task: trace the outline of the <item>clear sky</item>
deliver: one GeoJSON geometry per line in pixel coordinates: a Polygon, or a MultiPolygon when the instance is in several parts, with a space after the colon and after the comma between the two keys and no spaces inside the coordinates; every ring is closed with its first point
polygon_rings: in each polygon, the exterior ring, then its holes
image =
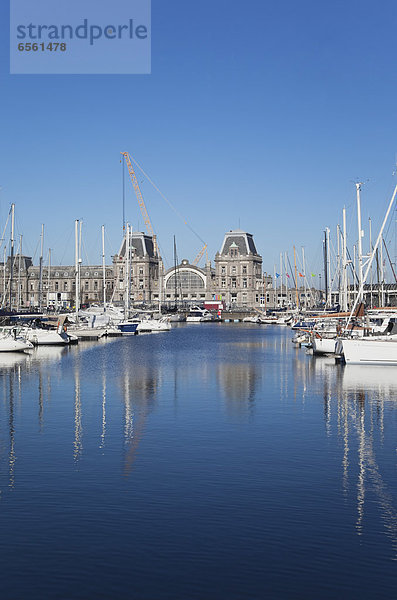
{"type": "MultiPolygon", "coordinates": [[[[207,242],[211,259],[220,248],[225,231],[239,227],[253,233],[258,250],[263,255],[265,271],[272,272],[280,253],[305,246],[310,271],[321,271],[321,243],[324,227],[330,227],[334,235],[344,204],[348,208],[349,244],[356,242],[355,181],[366,181],[362,194],[364,226],[371,216],[376,232],[397,179],[393,175],[397,150],[397,6],[395,2],[288,0],[278,3],[265,0],[204,0],[200,2],[152,0],[152,75],[9,75],[9,17],[6,3],[1,3],[0,70],[0,218],[3,225],[11,202],[17,205],[17,234],[22,233],[25,253],[37,256],[41,222],[46,226],[45,248],[52,247],[54,262],[73,263],[73,220],[83,218],[84,246],[83,260],[93,264],[101,262],[100,225],[106,224],[108,257],[119,249],[122,225],[122,197],[120,151],[129,151],[198,234],[207,242]]],[[[150,216],[168,266],[172,263],[172,236],[176,234],[179,257],[193,260],[202,245],[143,177],[139,177],[150,216]]],[[[144,227],[132,187],[127,180],[127,218],[136,230],[144,227]]],[[[395,259],[394,224],[387,233],[395,259]]]]}

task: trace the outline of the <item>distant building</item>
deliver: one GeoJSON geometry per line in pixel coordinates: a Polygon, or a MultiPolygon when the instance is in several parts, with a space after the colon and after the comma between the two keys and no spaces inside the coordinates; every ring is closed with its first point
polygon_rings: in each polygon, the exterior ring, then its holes
{"type": "MultiPolygon", "coordinates": [[[[130,235],[131,263],[130,267],[131,285],[130,290],[131,294],[130,298],[131,304],[136,303],[145,303],[150,304],[158,302],[160,293],[159,276],[163,269],[162,264],[162,260],[152,237],[141,232],[132,232],[130,235]]],[[[114,295],[113,301],[117,302],[124,302],[125,297],[126,277],[126,234],[125,234],[118,254],[113,257],[114,295]]]]}
{"type": "Polygon", "coordinates": [[[262,258],[257,252],[252,234],[239,230],[232,230],[225,234],[221,250],[215,255],[215,276],[213,282],[213,293],[218,297],[222,297],[228,305],[258,307],[263,305],[264,284],[262,273],[262,258]]]}

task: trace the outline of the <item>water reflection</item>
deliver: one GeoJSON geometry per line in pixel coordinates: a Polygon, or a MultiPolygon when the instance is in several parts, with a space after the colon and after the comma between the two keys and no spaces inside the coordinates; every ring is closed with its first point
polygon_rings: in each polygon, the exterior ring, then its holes
{"type": "MultiPolygon", "coordinates": [[[[92,458],[92,452],[110,470],[116,463],[125,478],[132,473],[144,435],[156,436],[148,426],[148,419],[155,410],[167,426],[171,442],[174,423],[167,422],[169,403],[178,410],[178,403],[192,389],[204,389],[210,400],[204,408],[187,403],[172,415],[173,419],[183,419],[187,411],[198,411],[202,420],[212,418],[211,407],[221,404],[228,415],[242,422],[242,433],[254,420],[257,427],[261,426],[261,419],[271,423],[275,410],[287,419],[296,418],[295,424],[300,423],[297,407],[311,412],[310,433],[327,437],[327,449],[338,456],[338,478],[347,506],[350,502],[355,509],[350,529],[363,540],[374,509],[369,497],[375,497],[383,529],[397,558],[397,517],[393,470],[388,462],[387,445],[395,442],[391,437],[394,433],[388,425],[397,410],[397,381],[392,368],[335,365],[334,359],[309,356],[292,346],[288,332],[276,332],[261,339],[221,344],[214,335],[210,354],[207,343],[197,356],[181,356],[177,348],[161,351],[150,346],[150,336],[144,337],[148,347],[137,340],[82,345],[75,348],[40,348],[27,355],[0,355],[0,376],[3,382],[3,396],[0,432],[4,452],[2,456],[3,488],[14,489],[23,470],[23,450],[27,434],[30,444],[39,430],[38,452],[60,452],[59,447],[67,450],[67,460],[73,472],[85,468],[82,456],[92,458]],[[274,405],[266,398],[271,391],[274,405]],[[54,446],[54,428],[59,436],[54,446]]],[[[218,426],[226,428],[231,423],[227,420],[218,426]]]]}
{"type": "Polygon", "coordinates": [[[358,536],[363,537],[365,529],[365,510],[368,494],[375,494],[386,534],[391,541],[394,553],[394,559],[397,560],[397,514],[396,499],[393,495],[394,485],[387,482],[387,474],[383,475],[377,459],[377,451],[383,451],[385,403],[392,411],[397,410],[397,383],[395,375],[390,367],[348,366],[337,365],[333,359],[313,358],[307,363],[307,371],[303,367],[299,372],[305,380],[310,380],[312,371],[316,374],[316,380],[323,387],[324,409],[324,419],[327,435],[332,436],[335,423],[338,437],[342,438],[343,450],[341,459],[342,475],[342,483],[345,496],[348,497],[355,480],[356,510],[355,530],[358,536]]]}
{"type": "Polygon", "coordinates": [[[257,388],[258,388],[261,372],[257,364],[238,364],[230,363],[228,364],[219,364],[217,367],[217,375],[218,383],[225,401],[225,405],[230,416],[240,416],[252,413],[254,406],[257,388]]]}

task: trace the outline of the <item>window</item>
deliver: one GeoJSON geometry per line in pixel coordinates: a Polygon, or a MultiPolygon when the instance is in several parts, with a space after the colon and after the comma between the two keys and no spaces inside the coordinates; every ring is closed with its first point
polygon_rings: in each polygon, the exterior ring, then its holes
{"type": "Polygon", "coordinates": [[[98,290],[98,281],[94,281],[94,290],[98,290]]]}
{"type": "Polygon", "coordinates": [[[64,281],[64,291],[68,291],[68,282],[66,281],[64,281]]]}
{"type": "Polygon", "coordinates": [[[85,276],[87,277],[91,274],[89,272],[85,272],[85,276]]]}
{"type": "Polygon", "coordinates": [[[232,288],[236,288],[237,286],[236,278],[234,276],[232,279],[232,288]]]}
{"type": "Polygon", "coordinates": [[[232,293],[231,296],[231,303],[237,303],[237,293],[232,293]]]}
{"type": "Polygon", "coordinates": [[[247,274],[247,267],[245,264],[242,268],[242,272],[243,274],[247,274]]]}
{"type": "Polygon", "coordinates": [[[144,288],[144,284],[143,279],[140,279],[139,282],[139,289],[143,289],[144,288]]]}
{"type": "Polygon", "coordinates": [[[58,277],[59,277],[59,272],[55,272],[55,276],[58,277]]]}
{"type": "Polygon", "coordinates": [[[226,288],[226,280],[224,279],[223,278],[221,284],[222,288],[226,288]]]}
{"type": "Polygon", "coordinates": [[[55,283],[55,291],[58,291],[59,289],[59,283],[57,280],[55,283]]]}
{"type": "Polygon", "coordinates": [[[242,286],[243,288],[247,288],[247,278],[243,278],[243,283],[242,281],[243,285],[242,286]]]}
{"type": "Polygon", "coordinates": [[[85,291],[88,291],[89,287],[89,282],[87,281],[85,281],[84,288],[85,291]]]}
{"type": "Polygon", "coordinates": [[[223,266],[221,268],[221,275],[225,275],[226,273],[226,268],[227,267],[223,266]]]}
{"type": "Polygon", "coordinates": [[[64,272],[64,276],[67,277],[68,277],[68,272],[64,272]]]}
{"type": "Polygon", "coordinates": [[[231,270],[232,274],[236,274],[236,266],[233,266],[231,270]]]}
{"type": "Polygon", "coordinates": [[[143,271],[144,273],[143,268],[144,267],[140,267],[139,270],[139,275],[143,275],[143,271]]]}

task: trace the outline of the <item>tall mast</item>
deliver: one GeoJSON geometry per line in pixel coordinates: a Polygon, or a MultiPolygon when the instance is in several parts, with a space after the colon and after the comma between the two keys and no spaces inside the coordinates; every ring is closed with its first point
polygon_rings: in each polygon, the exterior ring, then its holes
{"type": "Polygon", "coordinates": [[[75,306],[76,324],[78,320],[79,302],[80,302],[79,295],[79,220],[75,220],[75,306]]]}
{"type": "Polygon", "coordinates": [[[3,260],[3,290],[2,307],[5,306],[6,294],[6,269],[7,251],[6,246],[4,247],[3,260]]]}
{"type": "MultiPolygon", "coordinates": [[[[370,303],[371,309],[373,306],[373,274],[372,265],[371,263],[370,274],[370,303]]],[[[372,222],[370,216],[369,218],[369,255],[371,255],[372,251],[372,222]]]]}
{"type": "Polygon", "coordinates": [[[382,308],[385,304],[384,287],[384,269],[383,248],[383,234],[382,236],[381,234],[379,247],[380,251],[380,264],[381,284],[381,304],[382,308]]]}
{"type": "MultiPolygon", "coordinates": [[[[362,183],[356,183],[357,205],[357,214],[358,236],[358,266],[359,284],[359,288],[362,294],[363,274],[363,268],[362,245],[362,240],[363,234],[361,226],[361,206],[360,195],[361,187],[362,183]]],[[[359,301],[363,298],[360,296],[359,301]]]]}
{"type": "Polygon", "coordinates": [[[341,286],[342,282],[341,273],[341,262],[340,247],[341,237],[340,226],[338,223],[337,228],[337,264],[338,286],[338,303],[340,306],[341,302],[341,286]]]}
{"type": "Polygon", "coordinates": [[[159,303],[158,310],[160,317],[162,313],[161,312],[162,301],[161,297],[162,293],[162,263],[163,262],[159,261],[159,303]]]}
{"type": "Polygon", "coordinates": [[[280,303],[282,307],[283,305],[283,270],[282,257],[282,253],[280,253],[280,278],[281,276],[280,283],[281,292],[280,299],[280,303]]]}
{"type": "Polygon", "coordinates": [[[307,308],[307,298],[306,279],[306,274],[305,259],[305,255],[304,248],[302,245],[302,259],[304,282],[304,305],[306,310],[307,308]]]}
{"type": "Polygon", "coordinates": [[[50,285],[50,277],[51,259],[51,250],[49,247],[48,256],[48,265],[47,284],[47,308],[49,307],[49,303],[50,285]]]}
{"type": "Polygon", "coordinates": [[[327,245],[327,228],[324,232],[323,250],[324,272],[325,291],[325,295],[326,305],[328,304],[328,269],[327,262],[328,258],[327,245]]]}
{"type": "Polygon", "coordinates": [[[130,287],[130,274],[129,276],[130,270],[130,226],[127,222],[126,226],[125,249],[125,263],[124,261],[125,269],[125,287],[124,310],[124,318],[127,319],[129,311],[130,287]]]}
{"type": "Polygon", "coordinates": [[[13,279],[14,257],[14,236],[15,214],[15,206],[14,202],[11,206],[11,241],[10,264],[10,310],[12,310],[12,293],[13,279]]]}
{"type": "Polygon", "coordinates": [[[295,278],[296,296],[296,304],[298,310],[299,308],[299,296],[298,291],[297,272],[296,257],[296,253],[295,246],[293,247],[294,253],[294,262],[295,278]]]}
{"type": "Polygon", "coordinates": [[[82,226],[83,222],[81,219],[79,222],[79,238],[78,259],[78,272],[79,294],[79,309],[81,305],[81,270],[82,260],[81,256],[82,256],[81,250],[82,244],[82,226]]]}
{"type": "Polygon", "coordinates": [[[327,246],[327,276],[328,286],[327,295],[329,302],[329,306],[331,306],[331,275],[330,271],[331,267],[330,254],[330,230],[327,226],[326,230],[327,246]]]}
{"type": "Polygon", "coordinates": [[[174,237],[174,290],[175,306],[175,310],[177,307],[177,267],[176,248],[176,243],[175,234],[174,237]]]}
{"type": "Polygon", "coordinates": [[[344,206],[343,211],[343,247],[342,254],[343,258],[342,265],[342,281],[343,293],[342,310],[346,312],[348,307],[347,278],[347,249],[346,226],[346,209],[344,206]]]}
{"type": "Polygon", "coordinates": [[[42,308],[42,291],[43,283],[42,278],[43,272],[42,274],[43,258],[43,253],[44,231],[44,224],[42,224],[41,235],[41,248],[39,264],[39,284],[38,303],[40,311],[42,308]]]}
{"type": "Polygon", "coordinates": [[[21,279],[21,263],[22,243],[22,233],[20,236],[19,252],[18,269],[18,285],[17,304],[17,308],[18,312],[20,310],[21,300],[21,287],[20,283],[21,279]]]}
{"type": "Polygon", "coordinates": [[[104,313],[106,310],[106,275],[105,254],[105,227],[106,226],[102,225],[102,260],[103,282],[103,307],[104,313]]]}

